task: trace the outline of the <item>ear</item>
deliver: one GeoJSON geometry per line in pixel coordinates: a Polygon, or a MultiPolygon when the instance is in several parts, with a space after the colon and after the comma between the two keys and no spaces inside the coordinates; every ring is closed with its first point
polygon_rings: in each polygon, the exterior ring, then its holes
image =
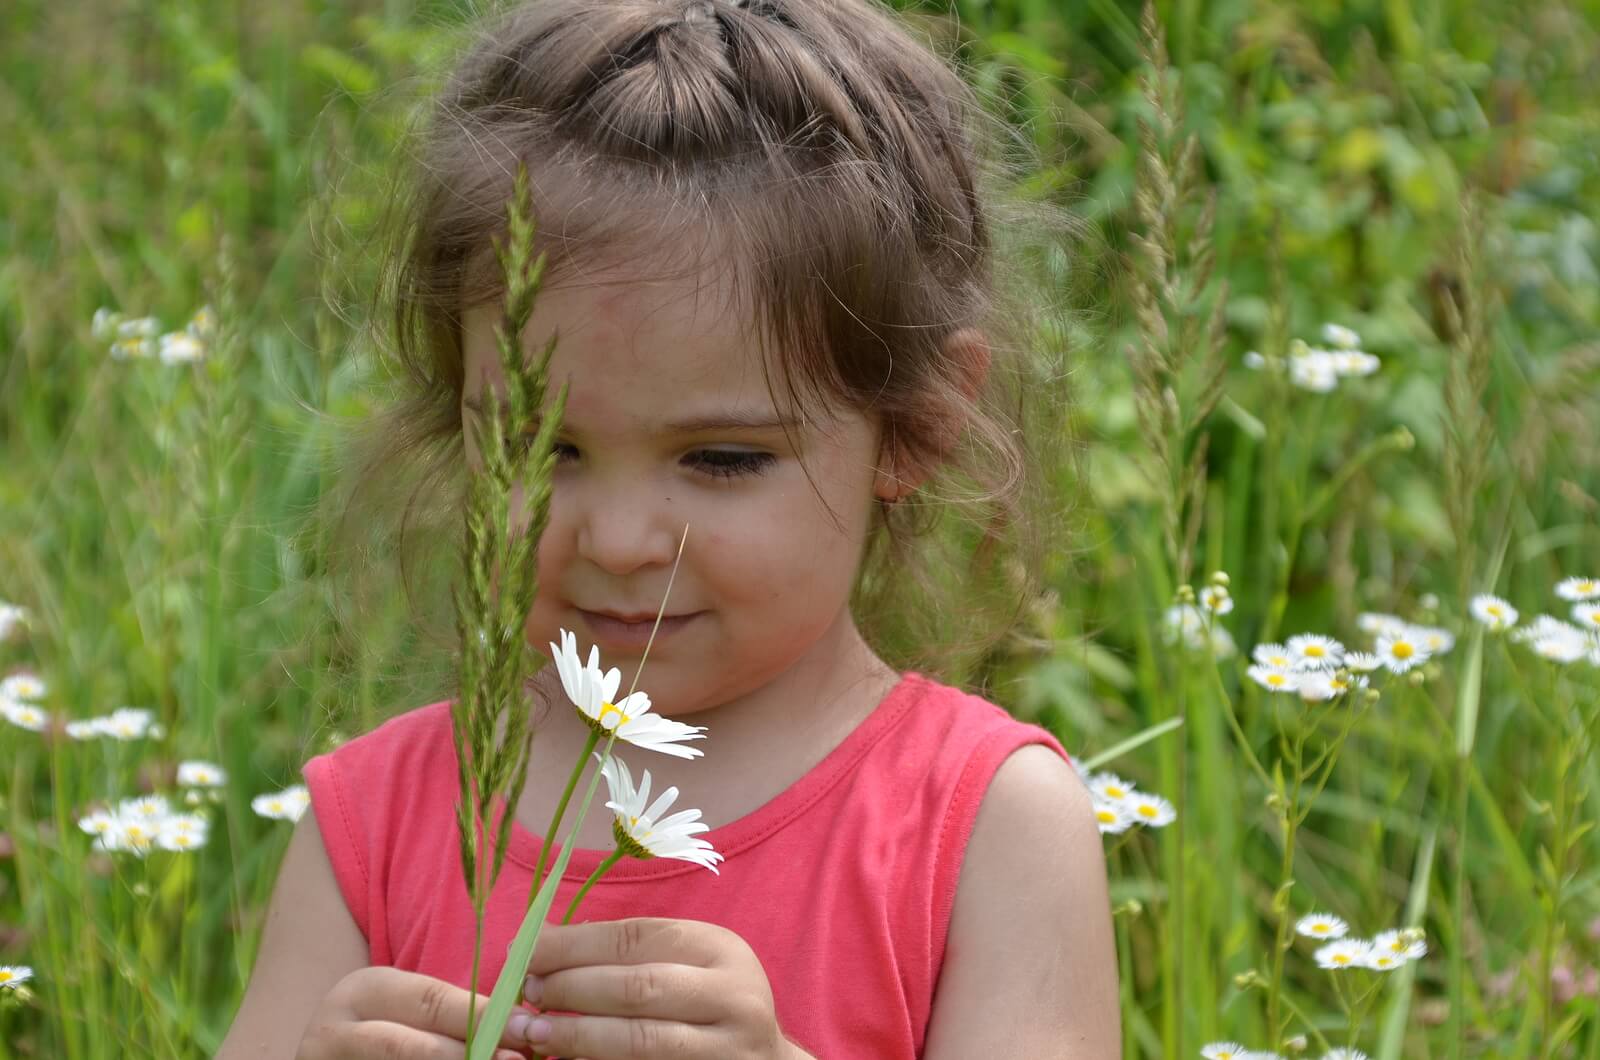
{"type": "MultiPolygon", "coordinates": [[[[956,384],[969,404],[976,401],[987,378],[992,354],[986,336],[978,329],[967,327],[953,333],[942,343],[942,359],[953,367],[956,384]]],[[[897,501],[915,490],[934,468],[909,464],[891,435],[883,439],[882,452],[887,468],[878,475],[874,490],[876,496],[889,502],[897,501]]],[[[936,445],[941,459],[953,449],[965,425],[965,409],[955,402],[948,402],[936,445]]]]}

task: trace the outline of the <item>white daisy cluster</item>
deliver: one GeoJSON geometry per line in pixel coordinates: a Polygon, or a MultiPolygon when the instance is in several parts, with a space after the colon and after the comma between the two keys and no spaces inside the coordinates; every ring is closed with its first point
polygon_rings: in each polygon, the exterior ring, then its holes
{"type": "MultiPolygon", "coordinates": [[[[1358,348],[1361,337],[1348,327],[1332,323],[1323,325],[1321,338],[1330,348],[1313,347],[1300,338],[1291,341],[1286,365],[1289,381],[1295,386],[1312,392],[1325,393],[1336,389],[1341,378],[1366,376],[1375,373],[1381,365],[1379,358],[1358,348]]],[[[1244,355],[1244,365],[1254,369],[1279,370],[1277,358],[1267,358],[1254,350],[1244,355]]]]}
{"type": "Polygon", "coordinates": [[[33,977],[33,970],[30,966],[20,965],[0,965],[0,990],[8,990],[17,988],[33,977]]]}
{"type": "Polygon", "coordinates": [[[12,724],[33,731],[41,731],[49,725],[49,715],[36,704],[46,694],[47,688],[40,679],[28,672],[16,672],[0,680],[0,715],[12,724]]]}
{"type": "Polygon", "coordinates": [[[1218,659],[1231,657],[1238,650],[1229,631],[1217,623],[1216,619],[1231,612],[1235,606],[1229,591],[1229,577],[1224,571],[1212,573],[1209,583],[1196,595],[1191,587],[1186,585],[1180,588],[1177,601],[1163,615],[1162,632],[1164,643],[1175,644],[1181,639],[1191,650],[1208,650],[1218,659]]]}
{"type": "Polygon", "coordinates": [[[1292,637],[1285,643],[1268,643],[1256,645],[1252,652],[1254,663],[1247,670],[1248,676],[1260,686],[1274,692],[1297,693],[1306,701],[1327,701],[1368,685],[1368,678],[1364,675],[1382,665],[1378,657],[1365,653],[1349,651],[1340,641],[1320,634],[1305,633],[1292,637]]]}
{"type": "MultiPolygon", "coordinates": [[[[1207,1060],[1283,1060],[1281,1054],[1269,1050],[1265,1051],[1251,1050],[1237,1042],[1229,1041],[1220,1041],[1207,1044],[1201,1050],[1199,1055],[1207,1060]]],[[[1359,1050],[1340,1048],[1335,1048],[1324,1054],[1323,1060],[1368,1060],[1367,1055],[1359,1050]]]]}
{"type": "Polygon", "coordinates": [[[164,728],[153,720],[153,715],[150,710],[125,706],[107,715],[67,721],[63,727],[70,738],[77,740],[87,740],[104,737],[123,742],[127,742],[146,737],[159,738],[164,735],[164,728]]]}
{"type": "Polygon", "coordinates": [[[217,321],[213,310],[207,305],[196,311],[183,329],[162,334],[159,320],[154,317],[128,318],[119,312],[103,307],[94,314],[91,329],[94,339],[110,342],[109,353],[113,359],[121,360],[158,358],[164,364],[188,363],[203,359],[207,352],[209,342],[215,334],[217,321]]]}
{"type": "Polygon", "coordinates": [[[122,800],[114,809],[93,812],[78,820],[79,828],[94,838],[94,848],[108,852],[128,853],[141,858],[156,849],[178,852],[192,851],[205,845],[209,834],[209,821],[203,814],[174,812],[166,798],[158,794],[122,800]]]}
{"type": "Polygon", "coordinates": [[[29,620],[29,614],[27,610],[19,605],[0,600],[0,642],[5,641],[18,631],[27,627],[29,620]]]}
{"type": "Polygon", "coordinates": [[[309,790],[303,785],[292,785],[282,791],[267,793],[254,797],[251,802],[251,808],[257,815],[271,819],[298,821],[310,804],[309,790]]]}
{"type": "Polygon", "coordinates": [[[1397,674],[1405,673],[1427,661],[1434,656],[1446,653],[1454,647],[1456,636],[1448,630],[1438,627],[1411,623],[1395,615],[1378,612],[1363,612],[1357,618],[1358,628],[1374,638],[1374,653],[1384,669],[1397,674]]]}
{"type": "Polygon", "coordinates": [[[209,762],[193,760],[179,762],[176,778],[177,785],[184,790],[184,800],[186,804],[194,806],[206,801],[221,802],[221,788],[226,780],[226,773],[221,767],[209,762]]]}
{"type": "MultiPolygon", "coordinates": [[[[1508,635],[1512,640],[1526,644],[1542,657],[1563,664],[1585,661],[1594,666],[1600,666],[1600,579],[1573,577],[1562,580],[1554,587],[1558,596],[1571,603],[1571,621],[1540,613],[1532,622],[1512,630],[1508,635]]],[[[1478,601],[1485,598],[1474,598],[1474,612],[1476,616],[1478,601]]]]}
{"type": "Polygon", "coordinates": [[[1425,955],[1427,948],[1423,932],[1416,928],[1394,929],[1381,932],[1369,939],[1351,938],[1347,922],[1331,914],[1313,913],[1300,918],[1294,926],[1298,935],[1325,941],[1315,952],[1314,957],[1321,968],[1332,970],[1363,968],[1381,972],[1392,971],[1425,955]]]}
{"type": "MultiPolygon", "coordinates": [[[[602,672],[597,647],[592,646],[587,663],[580,658],[575,635],[562,629],[560,646],[549,644],[565,692],[598,739],[611,736],[638,747],[687,759],[703,756],[701,749],[682,746],[682,741],[704,739],[705,726],[690,726],[653,713],[648,695],[637,690],[618,703],[614,701],[622,678],[617,668],[602,672]]],[[[663,857],[688,861],[714,871],[724,856],[698,834],[709,830],[698,809],[687,809],[664,816],[679,794],[678,788],[671,787],[650,804],[651,774],[646,769],[637,788],[625,763],[613,754],[597,759],[611,796],[605,805],[614,812],[613,831],[619,854],[642,859],[663,857]]]]}
{"type": "Polygon", "coordinates": [[[1137,824],[1150,827],[1163,827],[1176,819],[1176,812],[1171,802],[1159,795],[1138,790],[1131,783],[1112,773],[1102,772],[1089,774],[1083,778],[1091,793],[1093,811],[1101,834],[1120,834],[1137,824]]]}

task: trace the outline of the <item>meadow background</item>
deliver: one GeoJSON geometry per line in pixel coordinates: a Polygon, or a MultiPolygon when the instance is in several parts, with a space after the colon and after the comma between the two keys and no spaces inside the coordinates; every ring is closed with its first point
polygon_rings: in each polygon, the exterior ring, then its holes
{"type": "MultiPolygon", "coordinates": [[[[1156,7],[1171,69],[1155,80],[1137,5],[1116,0],[966,0],[916,14],[963,53],[1039,154],[1027,192],[1070,205],[1092,235],[1053,260],[1067,323],[1039,337],[1069,364],[1076,460],[1053,470],[1074,534],[1017,637],[948,673],[1054,729],[1070,749],[1174,805],[1175,821],[1106,835],[1122,967],[1127,1056],[1191,1057],[1216,1040],[1318,1057],[1337,1045],[1391,1058],[1600,1056],[1600,789],[1600,647],[1557,583],[1600,573],[1600,4],[1490,0],[1172,1],[1156,7]],[[1434,649],[1424,663],[1323,700],[1270,691],[1249,674],[1253,646],[1313,632],[1369,652],[1384,631],[1434,649]],[[1419,927],[1428,953],[1389,972],[1323,969],[1293,923],[1313,911],[1343,917],[1356,935],[1419,927]],[[1331,322],[1353,329],[1373,361],[1293,361],[1331,322]],[[1522,614],[1509,634],[1472,618],[1473,595],[1495,592],[1522,614]],[[1205,592],[1227,571],[1229,606],[1205,592]]],[[[325,510],[345,426],[385,399],[368,325],[384,182],[413,109],[448,58],[471,4],[414,0],[9,0],[0,46],[0,602],[0,677],[10,676],[0,750],[0,963],[33,976],[0,988],[0,1056],[201,1056],[221,1042],[249,973],[269,890],[292,825],[252,800],[294,784],[304,758],[446,689],[449,658],[413,622],[403,590],[337,553],[325,510]],[[192,850],[106,853],[79,824],[93,812],[148,793],[205,816],[192,850]],[[115,354],[99,308],[158,320],[150,349],[135,335],[115,354]],[[178,763],[213,762],[227,778],[184,805],[178,763]]]]}

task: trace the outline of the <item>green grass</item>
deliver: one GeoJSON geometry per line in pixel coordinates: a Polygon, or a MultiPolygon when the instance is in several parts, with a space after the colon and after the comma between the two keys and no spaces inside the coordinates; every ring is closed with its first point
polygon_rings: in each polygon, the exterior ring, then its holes
{"type": "MultiPolygon", "coordinates": [[[[1040,342],[1068,345],[1080,465],[1051,469],[1073,508],[1074,547],[1057,557],[1021,635],[956,675],[1058,732],[1069,748],[1176,803],[1174,825],[1108,838],[1129,1056],[1191,1057],[1215,1038],[1273,1048],[1272,1011],[1283,1033],[1342,1044],[1352,1028],[1341,1001],[1366,973],[1319,970],[1304,939],[1283,948],[1285,917],[1329,910],[1363,933],[1411,923],[1426,931],[1429,956],[1379,980],[1354,1044],[1378,1057],[1600,1056],[1600,998],[1561,988],[1600,964],[1596,765],[1600,668],[1550,663],[1471,622],[1467,596],[1497,591],[1524,614],[1567,614],[1552,588],[1562,576],[1600,573],[1600,112],[1590,87],[1600,40],[1596,3],[1167,3],[1159,6],[1184,117],[1201,150],[1194,199],[1171,214],[1181,249],[1198,252],[1199,204],[1214,191],[1211,282],[1193,285],[1192,302],[1147,300],[1175,328],[1217,310],[1220,393],[1208,404],[1205,337],[1169,345],[1153,374],[1133,370],[1152,347],[1132,242],[1150,223],[1139,211],[1140,12],[1114,0],[958,0],[964,57],[1039,149],[1034,192],[1070,204],[1100,235],[1053,264],[1069,322],[1040,342]],[[1378,681],[1376,703],[1314,707],[1260,689],[1243,672],[1252,644],[1315,631],[1367,648],[1357,617],[1376,610],[1451,629],[1459,642],[1409,677],[1378,681]],[[1279,358],[1330,320],[1355,328],[1383,367],[1322,395],[1243,365],[1248,349],[1279,358]],[[1242,653],[1214,661],[1164,638],[1163,613],[1224,569],[1235,608],[1218,619],[1242,653]],[[1156,433],[1140,411],[1170,383],[1178,414],[1156,433]]],[[[379,567],[358,627],[340,618],[347,584],[320,519],[344,427],[383,400],[385,384],[364,351],[385,169],[468,4],[127,0],[101,5],[15,0],[0,56],[0,475],[0,598],[29,608],[32,629],[0,643],[0,671],[36,671],[57,719],[148,707],[165,730],[158,739],[81,742],[1,724],[0,962],[31,965],[35,981],[0,996],[0,1051],[20,1056],[208,1055],[242,994],[288,825],[252,814],[250,797],[294,782],[305,758],[444,688],[444,655],[411,621],[395,577],[379,567]],[[208,758],[229,771],[204,849],[137,860],[96,854],[76,820],[100,801],[173,788],[177,761],[208,758]],[[222,328],[199,365],[112,360],[89,326],[100,305],[178,326],[209,303],[222,328]]]]}

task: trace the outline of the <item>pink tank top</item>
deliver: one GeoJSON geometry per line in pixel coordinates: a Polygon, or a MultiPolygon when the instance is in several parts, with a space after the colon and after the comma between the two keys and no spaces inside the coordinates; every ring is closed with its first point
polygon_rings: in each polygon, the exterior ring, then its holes
{"type": "MultiPolygon", "coordinates": [[[[908,671],[866,719],[816,766],[778,796],[746,816],[701,834],[726,856],[718,875],[677,859],[622,860],[591,890],[577,916],[587,922],[641,916],[693,919],[723,925],[742,936],[764,963],[783,1033],[817,1057],[913,1058],[922,1054],[964,850],[987,785],[1003,759],[1022,746],[1037,743],[1068,756],[1048,730],[1013,718],[994,703],[908,671]]],[[[447,702],[408,712],[306,764],[304,771],[321,835],[346,904],[369,944],[371,963],[420,972],[465,987],[470,977],[475,920],[462,877],[453,807],[458,784],[447,702]]],[[[489,993],[504,961],[505,948],[520,922],[541,840],[516,825],[504,869],[488,904],[479,990],[489,993]]],[[[560,910],[608,851],[577,849],[568,864],[553,907],[560,910]]],[[[649,753],[636,751],[628,760],[637,773],[649,753]]],[[[598,798],[589,811],[607,813],[598,798]]]]}

